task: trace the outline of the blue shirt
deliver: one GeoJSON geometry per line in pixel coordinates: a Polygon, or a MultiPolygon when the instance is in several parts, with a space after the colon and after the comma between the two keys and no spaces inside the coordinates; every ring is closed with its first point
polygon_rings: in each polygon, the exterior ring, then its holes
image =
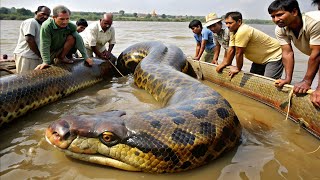
{"type": "Polygon", "coordinates": [[[205,50],[211,50],[216,46],[214,42],[213,35],[212,31],[206,28],[203,28],[201,32],[201,36],[197,35],[198,34],[194,34],[194,39],[195,37],[196,42],[201,44],[202,40],[207,40],[207,41],[206,45],[205,50]]]}

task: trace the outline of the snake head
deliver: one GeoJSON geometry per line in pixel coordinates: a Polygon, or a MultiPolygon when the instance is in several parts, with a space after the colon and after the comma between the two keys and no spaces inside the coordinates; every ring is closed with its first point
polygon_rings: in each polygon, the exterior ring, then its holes
{"type": "Polygon", "coordinates": [[[46,138],[48,142],[64,151],[67,156],[86,161],[103,165],[117,168],[132,171],[141,171],[140,169],[119,160],[113,156],[117,150],[117,145],[122,143],[120,141],[127,139],[129,133],[124,124],[124,120],[120,117],[126,114],[124,111],[113,111],[109,112],[106,112],[93,115],[71,116],[67,116],[52,123],[46,130],[46,138]]]}
{"type": "Polygon", "coordinates": [[[62,149],[67,149],[74,139],[78,137],[92,138],[99,137],[100,139],[105,145],[110,146],[116,144],[121,138],[125,137],[127,132],[123,123],[119,118],[120,117],[126,114],[124,111],[110,111],[92,115],[70,116],[64,117],[54,122],[47,128],[46,133],[46,138],[49,143],[53,145],[62,149]]]}

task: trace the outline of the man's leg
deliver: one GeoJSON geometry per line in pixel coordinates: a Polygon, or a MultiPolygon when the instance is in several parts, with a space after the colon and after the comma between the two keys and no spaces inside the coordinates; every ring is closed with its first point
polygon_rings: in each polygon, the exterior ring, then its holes
{"type": "Polygon", "coordinates": [[[202,61],[206,62],[211,63],[214,56],[214,51],[213,50],[209,51],[205,50],[204,51],[200,59],[200,61],[202,61]]]}
{"type": "Polygon", "coordinates": [[[75,43],[75,39],[72,35],[68,35],[63,48],[61,53],[60,53],[58,57],[62,62],[67,63],[72,63],[74,62],[65,56],[70,52],[68,51],[72,50],[70,49],[74,47],[75,43]]]}
{"type": "Polygon", "coordinates": [[[275,79],[280,79],[282,75],[284,67],[282,61],[282,59],[281,59],[277,61],[274,61],[267,63],[265,72],[264,76],[269,77],[275,79]]]}
{"type": "Polygon", "coordinates": [[[16,54],[14,54],[14,58],[16,63],[16,72],[19,74],[28,72],[34,70],[38,65],[42,63],[42,60],[40,59],[32,59],[23,57],[16,54]]]}
{"type": "Polygon", "coordinates": [[[266,65],[262,64],[260,64],[252,63],[250,71],[250,73],[252,73],[264,76],[265,72],[266,65]]]}
{"type": "Polygon", "coordinates": [[[16,67],[16,73],[20,74],[22,71],[22,63],[23,65],[22,57],[18,55],[14,54],[14,56],[16,67]]]}

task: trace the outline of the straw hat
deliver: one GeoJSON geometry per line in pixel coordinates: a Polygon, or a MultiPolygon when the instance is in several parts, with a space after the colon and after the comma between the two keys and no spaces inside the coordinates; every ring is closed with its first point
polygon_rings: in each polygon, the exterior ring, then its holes
{"type": "Polygon", "coordinates": [[[207,27],[212,25],[222,20],[220,17],[219,19],[216,13],[211,13],[207,15],[206,18],[206,22],[205,26],[207,27]]]}

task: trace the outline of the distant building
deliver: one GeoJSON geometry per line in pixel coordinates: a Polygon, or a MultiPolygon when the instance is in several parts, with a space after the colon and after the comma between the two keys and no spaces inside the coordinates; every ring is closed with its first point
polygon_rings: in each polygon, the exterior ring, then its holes
{"type": "Polygon", "coordinates": [[[151,14],[152,17],[157,17],[157,15],[154,9],[151,14]]]}

